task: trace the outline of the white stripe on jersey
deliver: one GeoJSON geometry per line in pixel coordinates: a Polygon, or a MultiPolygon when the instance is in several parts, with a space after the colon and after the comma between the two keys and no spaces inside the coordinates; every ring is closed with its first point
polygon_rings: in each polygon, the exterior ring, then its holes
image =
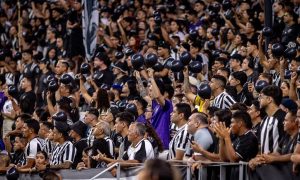
{"type": "Polygon", "coordinates": [[[261,123],[261,132],[260,137],[261,149],[261,153],[266,154],[271,153],[277,149],[278,147],[279,136],[278,125],[279,122],[277,118],[273,117],[266,117],[261,123]]]}
{"type": "Polygon", "coordinates": [[[213,105],[212,106],[222,109],[229,109],[232,104],[236,103],[234,99],[227,93],[225,92],[223,92],[216,97],[215,98],[213,101],[213,105]]]}
{"type": "Polygon", "coordinates": [[[73,162],[76,154],[76,149],[70,141],[66,141],[61,145],[57,145],[54,150],[50,162],[51,165],[57,165],[61,164],[65,162],[73,162]]]}
{"type": "Polygon", "coordinates": [[[189,139],[193,138],[192,137],[192,135],[187,132],[187,124],[186,124],[181,127],[180,127],[172,139],[169,144],[169,152],[168,159],[172,159],[176,157],[176,151],[177,149],[185,151],[190,147],[190,144],[189,139]]]}

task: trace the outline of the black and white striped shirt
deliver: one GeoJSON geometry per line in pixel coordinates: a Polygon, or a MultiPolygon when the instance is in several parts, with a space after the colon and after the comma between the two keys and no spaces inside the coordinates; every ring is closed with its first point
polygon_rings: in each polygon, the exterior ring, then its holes
{"type": "Polygon", "coordinates": [[[284,133],[283,128],[283,124],[284,118],[286,113],[280,109],[276,111],[276,112],[273,116],[269,117],[270,116],[266,116],[261,123],[260,130],[260,135],[259,142],[260,140],[261,153],[265,154],[272,153],[278,148],[278,144],[280,140],[284,133]]]}
{"type": "Polygon", "coordinates": [[[31,159],[35,159],[36,157],[37,152],[41,151],[43,146],[42,147],[43,143],[43,140],[37,137],[33,138],[29,143],[28,142],[25,148],[25,153],[26,159],[30,158],[31,159]]]}
{"type": "Polygon", "coordinates": [[[170,132],[170,139],[172,139],[178,130],[178,127],[173,123],[171,123],[170,132]]]}
{"type": "Polygon", "coordinates": [[[273,85],[279,86],[281,82],[280,73],[276,72],[276,70],[270,70],[270,74],[272,74],[272,79],[273,85]]]}
{"type": "Polygon", "coordinates": [[[94,135],[93,134],[93,129],[95,128],[90,128],[88,131],[87,135],[87,139],[86,137],[87,141],[88,147],[91,147],[92,146],[95,139],[94,135]]]}
{"type": "Polygon", "coordinates": [[[172,139],[169,144],[169,150],[168,159],[172,159],[176,157],[176,150],[181,150],[186,152],[189,148],[190,147],[190,143],[189,139],[193,138],[192,137],[192,135],[188,133],[187,128],[188,128],[187,124],[186,124],[181,127],[180,127],[172,139]]]}
{"type": "Polygon", "coordinates": [[[50,160],[50,165],[58,165],[66,162],[70,162],[73,163],[76,153],[76,149],[70,141],[65,141],[62,145],[58,144],[53,152],[52,156],[50,160]]]}
{"type": "Polygon", "coordinates": [[[104,138],[108,145],[109,149],[109,150],[111,157],[114,157],[115,153],[114,152],[114,145],[113,140],[109,137],[104,137],[104,138]]]}
{"type": "Polygon", "coordinates": [[[51,158],[51,157],[56,145],[56,143],[55,143],[47,138],[48,139],[45,139],[43,146],[43,151],[45,151],[48,155],[49,158],[51,158]]]}
{"type": "Polygon", "coordinates": [[[223,92],[217,96],[213,101],[213,102],[212,106],[222,109],[229,109],[232,104],[236,103],[233,97],[231,97],[228,93],[224,92],[223,92]]]}

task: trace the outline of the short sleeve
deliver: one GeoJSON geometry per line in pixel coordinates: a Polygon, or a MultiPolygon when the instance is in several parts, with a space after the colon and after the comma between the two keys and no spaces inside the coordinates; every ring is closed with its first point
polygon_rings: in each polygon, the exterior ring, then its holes
{"type": "MultiPolygon", "coordinates": [[[[254,136],[249,136],[243,137],[243,139],[238,143],[234,147],[235,150],[237,155],[241,158],[239,159],[243,161],[248,161],[252,158],[255,157],[258,151],[258,144],[257,140],[254,136]]],[[[239,141],[240,138],[237,138],[236,141],[239,141]]]]}
{"type": "Polygon", "coordinates": [[[28,153],[26,158],[35,159],[36,157],[37,152],[41,150],[41,148],[38,144],[38,143],[31,141],[29,145],[29,153],[28,153]]]}
{"type": "Polygon", "coordinates": [[[63,157],[63,162],[72,162],[72,164],[75,158],[76,153],[76,149],[71,142],[65,149],[65,151],[63,157]]]}

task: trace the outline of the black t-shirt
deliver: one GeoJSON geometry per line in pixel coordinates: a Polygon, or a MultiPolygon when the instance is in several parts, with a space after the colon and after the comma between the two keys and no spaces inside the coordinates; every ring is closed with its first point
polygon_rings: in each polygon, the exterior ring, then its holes
{"type": "Polygon", "coordinates": [[[38,65],[34,63],[29,63],[31,64],[26,64],[24,68],[24,72],[22,72],[26,75],[33,77],[38,77],[39,73],[40,75],[40,70],[38,65]]]}
{"type": "Polygon", "coordinates": [[[128,80],[128,76],[126,75],[122,76],[121,78],[117,79],[114,80],[114,84],[118,84],[123,86],[127,81],[128,80]]]}
{"type": "Polygon", "coordinates": [[[55,28],[57,30],[58,34],[64,37],[63,35],[65,35],[66,31],[66,19],[64,18],[60,18],[56,20],[55,19],[51,19],[50,24],[51,22],[51,27],[55,28]]]}
{"type": "Polygon", "coordinates": [[[72,164],[72,169],[76,169],[78,163],[82,161],[81,158],[82,160],[82,154],[83,150],[87,147],[87,143],[86,139],[82,139],[77,142],[73,143],[75,148],[76,148],[77,151],[76,152],[75,159],[74,157],[74,162],[72,164]]]}
{"type": "Polygon", "coordinates": [[[52,74],[54,74],[50,71],[48,71],[48,72],[40,74],[39,81],[38,80],[38,85],[37,94],[42,94],[43,91],[46,90],[47,86],[47,77],[52,74]]]}
{"type": "Polygon", "coordinates": [[[294,149],[295,145],[296,147],[297,141],[297,136],[296,136],[292,138],[287,134],[284,136],[283,137],[279,143],[279,148],[278,146],[277,152],[281,154],[281,155],[293,153],[294,149]]]}
{"type": "Polygon", "coordinates": [[[22,113],[24,113],[33,114],[35,107],[36,100],[36,96],[34,92],[32,91],[28,91],[30,92],[24,92],[20,97],[20,106],[22,113]]]}
{"type": "Polygon", "coordinates": [[[101,70],[101,71],[103,74],[103,83],[110,86],[112,85],[114,78],[113,72],[108,68],[104,70],[101,70]]]}
{"type": "Polygon", "coordinates": [[[298,134],[297,140],[297,144],[300,144],[300,131],[298,134]]]}
{"type": "Polygon", "coordinates": [[[20,150],[18,150],[12,155],[11,162],[11,163],[16,165],[20,165],[22,166],[26,164],[26,159],[24,151],[20,150]]]}
{"type": "Polygon", "coordinates": [[[276,29],[276,31],[273,31],[273,33],[272,37],[281,37],[283,29],[284,29],[285,25],[283,21],[283,17],[278,17],[277,15],[274,19],[274,21],[272,29],[276,29]]]}
{"type": "Polygon", "coordinates": [[[256,156],[258,151],[258,141],[253,132],[249,130],[249,131],[242,135],[241,136],[237,136],[235,140],[233,142],[233,147],[236,153],[240,158],[240,160],[244,161],[248,161],[256,156]]]}
{"type": "MultiPolygon", "coordinates": [[[[109,151],[109,147],[108,143],[105,139],[101,138],[102,139],[95,139],[92,146],[92,156],[94,156],[98,155],[98,151],[99,151],[107,157],[110,158],[112,158],[109,151]]],[[[106,167],[106,163],[102,161],[101,162],[92,160],[91,165],[92,168],[100,167],[103,168],[101,167],[106,167]]]]}
{"type": "Polygon", "coordinates": [[[282,33],[282,38],[281,42],[285,45],[286,45],[291,41],[295,41],[297,38],[299,30],[298,31],[299,26],[296,24],[294,24],[290,26],[286,26],[284,29],[282,33]]]}
{"type": "Polygon", "coordinates": [[[123,141],[123,137],[119,134],[114,131],[113,130],[111,137],[111,138],[113,141],[116,148],[119,148],[121,144],[123,141]]]}
{"type": "Polygon", "coordinates": [[[251,131],[252,129],[252,131],[256,136],[258,139],[260,132],[260,124],[262,123],[259,123],[253,127],[252,127],[251,131]]]}

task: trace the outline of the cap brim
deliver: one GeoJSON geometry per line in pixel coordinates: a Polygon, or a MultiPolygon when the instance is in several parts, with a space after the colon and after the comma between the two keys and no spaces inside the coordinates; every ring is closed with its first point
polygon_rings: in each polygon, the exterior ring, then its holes
{"type": "Polygon", "coordinates": [[[126,73],[126,71],[125,71],[119,67],[114,65],[113,63],[112,66],[114,68],[115,68],[119,69],[121,72],[126,73]]]}

